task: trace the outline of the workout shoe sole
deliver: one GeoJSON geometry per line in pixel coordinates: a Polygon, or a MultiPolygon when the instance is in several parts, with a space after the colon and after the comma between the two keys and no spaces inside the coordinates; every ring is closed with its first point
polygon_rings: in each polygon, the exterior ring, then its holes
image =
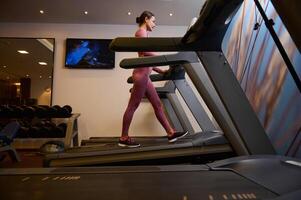
{"type": "Polygon", "coordinates": [[[183,138],[184,137],[188,134],[188,131],[186,131],[186,133],[179,137],[174,138],[170,140],[169,139],[169,143],[171,143],[175,142],[179,139],[183,138]]]}
{"type": "Polygon", "coordinates": [[[118,143],[118,146],[123,147],[125,147],[134,148],[142,146],[140,144],[134,145],[128,145],[120,143],[118,143]]]}

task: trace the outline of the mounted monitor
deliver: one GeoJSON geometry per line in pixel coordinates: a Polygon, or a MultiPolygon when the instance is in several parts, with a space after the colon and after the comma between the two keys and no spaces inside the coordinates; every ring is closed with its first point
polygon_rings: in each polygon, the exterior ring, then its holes
{"type": "Polygon", "coordinates": [[[109,50],[109,45],[112,39],[78,39],[70,38],[66,40],[66,47],[65,66],[69,68],[74,68],[74,69],[78,68],[95,69],[110,69],[114,68],[115,64],[115,53],[109,50]]]}

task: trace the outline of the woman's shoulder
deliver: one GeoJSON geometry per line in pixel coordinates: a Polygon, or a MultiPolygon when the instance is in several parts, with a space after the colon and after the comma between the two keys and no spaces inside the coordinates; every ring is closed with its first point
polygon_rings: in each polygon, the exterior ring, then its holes
{"type": "Polygon", "coordinates": [[[138,37],[146,37],[147,35],[147,31],[145,29],[141,28],[140,28],[136,31],[135,36],[138,37]]]}

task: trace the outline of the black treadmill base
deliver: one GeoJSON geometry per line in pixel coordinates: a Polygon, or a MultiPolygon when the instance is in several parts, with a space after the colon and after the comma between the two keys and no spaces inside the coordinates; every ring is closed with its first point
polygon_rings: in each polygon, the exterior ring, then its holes
{"type": "Polygon", "coordinates": [[[57,174],[53,173],[45,174],[19,175],[0,175],[0,191],[1,199],[10,200],[22,200],[26,198],[33,200],[39,200],[68,199],[77,200],[88,199],[92,200],[107,199],[132,200],[139,199],[149,200],[160,199],[168,200],[181,199],[197,200],[204,199],[212,199],[216,200],[221,199],[245,198],[254,199],[273,198],[277,196],[273,193],[246,179],[230,171],[210,171],[206,170],[194,171],[187,170],[167,172],[152,171],[146,172],[115,172],[87,174],[78,172],[73,174],[57,174]]]}

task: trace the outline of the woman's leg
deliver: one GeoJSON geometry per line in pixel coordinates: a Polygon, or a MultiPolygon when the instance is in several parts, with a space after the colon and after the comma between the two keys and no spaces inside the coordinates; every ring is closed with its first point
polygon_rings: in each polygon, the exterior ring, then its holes
{"type": "Polygon", "coordinates": [[[149,100],[152,105],[153,108],[156,116],[159,121],[164,128],[168,135],[172,135],[175,131],[174,130],[167,119],[167,118],[163,110],[163,108],[159,97],[150,79],[148,79],[145,95],[149,100]]]}
{"type": "Polygon", "coordinates": [[[133,117],[134,113],[138,107],[142,99],[145,94],[148,78],[147,74],[136,74],[134,75],[133,76],[133,80],[134,82],[133,87],[131,93],[130,99],[126,110],[123,117],[122,132],[122,138],[126,138],[128,135],[129,128],[133,117]]]}

